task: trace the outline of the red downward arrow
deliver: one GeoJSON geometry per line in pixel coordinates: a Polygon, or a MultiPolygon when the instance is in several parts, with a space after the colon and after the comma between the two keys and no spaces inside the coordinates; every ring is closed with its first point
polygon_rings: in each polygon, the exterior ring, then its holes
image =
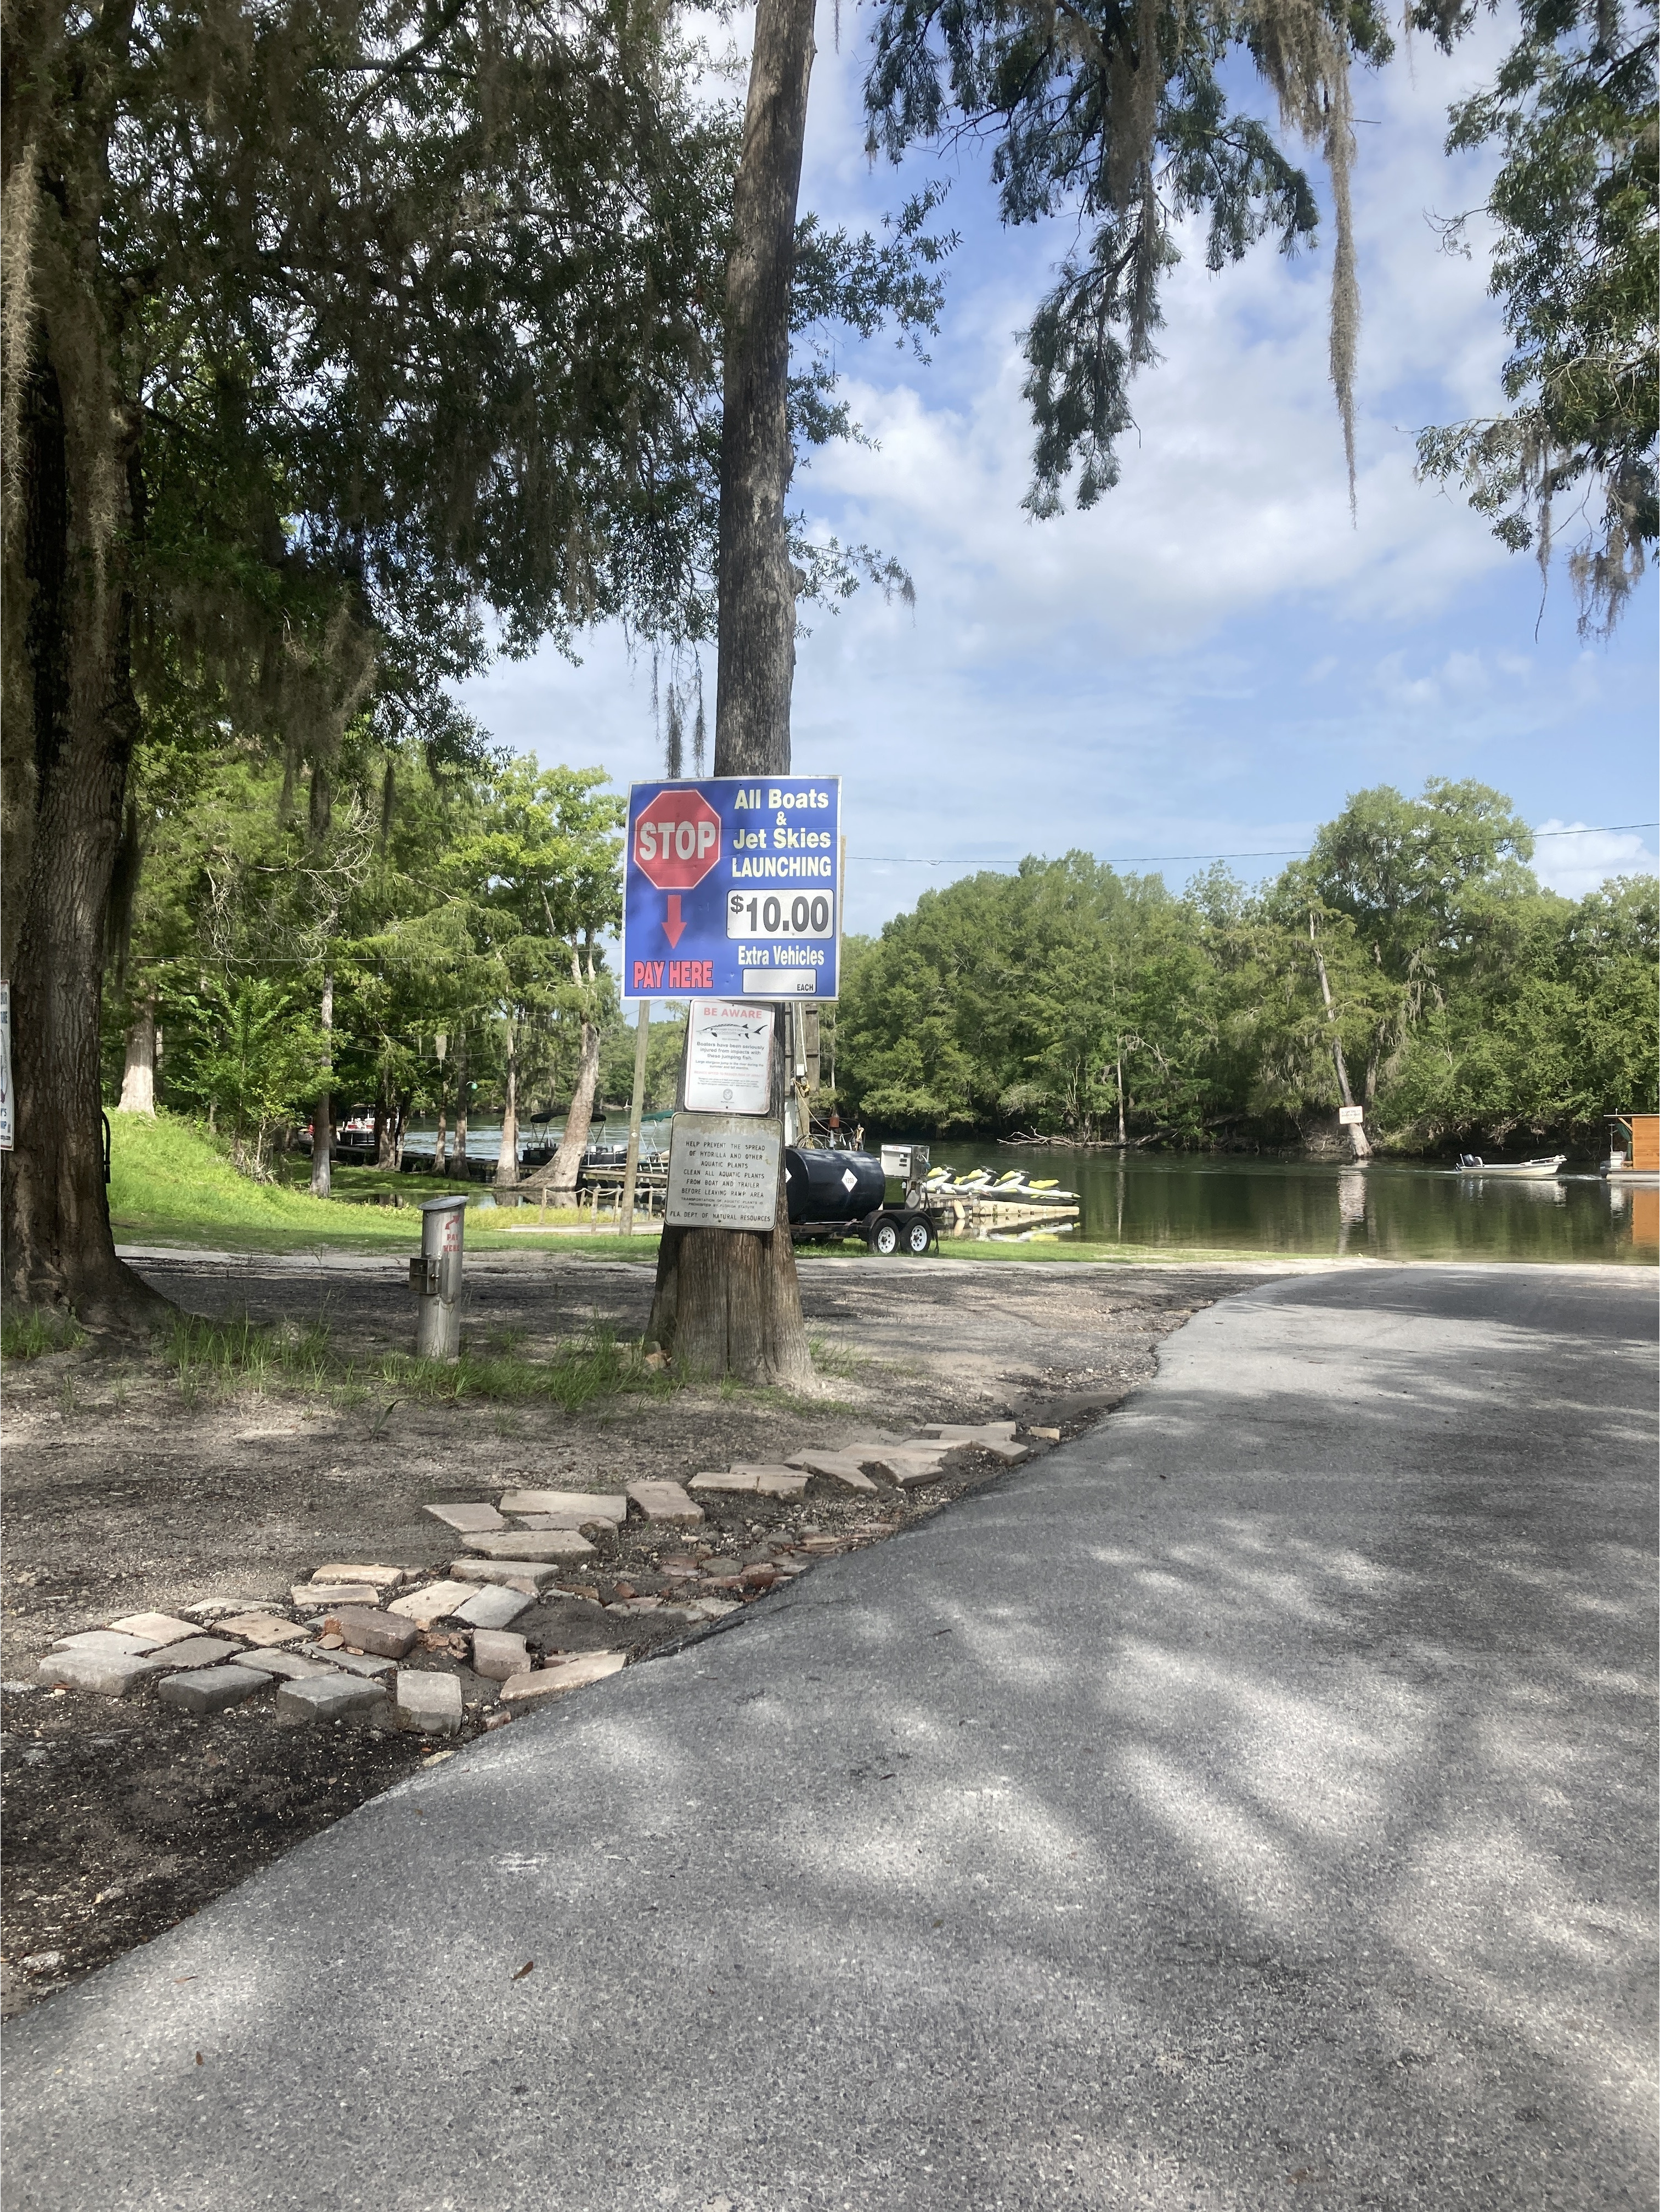
{"type": "Polygon", "coordinates": [[[670,894],[667,898],[667,918],[663,926],[672,949],[677,946],[686,926],[682,917],[682,902],[679,894],[670,894]]]}

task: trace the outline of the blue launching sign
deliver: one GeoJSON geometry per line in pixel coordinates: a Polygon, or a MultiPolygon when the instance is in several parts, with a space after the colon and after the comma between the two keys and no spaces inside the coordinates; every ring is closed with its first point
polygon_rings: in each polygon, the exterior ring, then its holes
{"type": "Polygon", "coordinates": [[[624,867],[622,994],[626,1000],[686,996],[832,1000],[839,994],[840,778],[771,777],[635,784],[629,793],[624,867]]]}

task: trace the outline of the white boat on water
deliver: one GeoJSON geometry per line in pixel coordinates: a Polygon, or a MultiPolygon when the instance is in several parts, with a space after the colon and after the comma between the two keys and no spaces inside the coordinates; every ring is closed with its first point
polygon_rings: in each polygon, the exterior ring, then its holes
{"type": "Polygon", "coordinates": [[[1554,1178],[1566,1162],[1566,1155],[1556,1155],[1515,1163],[1487,1164],[1477,1156],[1462,1156],[1457,1164],[1457,1173],[1466,1176],[1540,1181],[1554,1178]]]}

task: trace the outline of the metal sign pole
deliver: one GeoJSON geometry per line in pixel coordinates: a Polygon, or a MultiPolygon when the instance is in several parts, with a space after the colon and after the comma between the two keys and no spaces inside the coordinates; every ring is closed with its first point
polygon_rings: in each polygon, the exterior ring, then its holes
{"type": "Polygon", "coordinates": [[[464,1194],[427,1200],[423,1206],[422,1254],[409,1262],[410,1283],[418,1297],[416,1357],[451,1361],[459,1357],[464,1223],[467,1200],[464,1194]]]}
{"type": "Polygon", "coordinates": [[[622,1206],[621,1233],[625,1237],[632,1236],[641,1135],[643,1093],[647,1065],[650,1000],[641,1000],[637,1018],[634,1075],[622,1206]]]}

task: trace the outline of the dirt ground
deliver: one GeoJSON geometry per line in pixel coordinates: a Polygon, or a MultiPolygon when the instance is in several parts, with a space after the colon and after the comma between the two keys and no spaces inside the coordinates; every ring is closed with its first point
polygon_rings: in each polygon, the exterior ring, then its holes
{"type": "MultiPolygon", "coordinates": [[[[279,1727],[268,1695],[205,1721],[177,1713],[145,1688],[121,1700],[37,1686],[34,1670],[56,1639],[143,1610],[176,1613],[213,1598],[289,1602],[290,1588],[330,1561],[441,1569],[462,1547],[425,1505],[491,1498],[510,1485],[615,1492],[643,1475],[672,1478],[944,1422],[1007,1418],[1077,1435],[1153,1373],[1157,1344],[1201,1308],[1280,1271],[1267,1267],[1157,1267],[837,1261],[804,1263],[801,1288],[823,1394],[812,1399],[721,1389],[599,1398],[575,1413],[481,1401],[434,1405],[374,1392],[356,1406],[291,1387],[192,1398],[159,1358],[103,1342],[6,1367],[5,1565],[0,1638],[0,1733],[7,1820],[0,1943],[11,2011],[155,1935],[445,1747],[427,1738],[344,1726],[279,1727]]],[[[627,1649],[632,1660],[685,1640],[685,1626],[605,1607],[724,1583],[747,1569],[799,1573],[827,1551],[878,1541],[1005,1473],[988,1459],[964,1454],[929,1488],[858,1498],[816,1477],[801,1501],[705,1496],[702,1528],[678,1533],[631,1519],[514,1624],[542,1652],[627,1649]]],[[[400,1262],[342,1257],[249,1258],[167,1252],[139,1261],[147,1277],[186,1310],[215,1319],[307,1324],[325,1316],[336,1353],[360,1357],[410,1349],[414,1321],[400,1262]]],[[[510,1340],[535,1358],[600,1322],[637,1340],[647,1324],[652,1268],[526,1253],[468,1263],[469,1340],[510,1340]]],[[[433,1633],[415,1662],[461,1676],[467,1737],[501,1719],[496,1686],[471,1672],[465,1638],[433,1633]]]]}

